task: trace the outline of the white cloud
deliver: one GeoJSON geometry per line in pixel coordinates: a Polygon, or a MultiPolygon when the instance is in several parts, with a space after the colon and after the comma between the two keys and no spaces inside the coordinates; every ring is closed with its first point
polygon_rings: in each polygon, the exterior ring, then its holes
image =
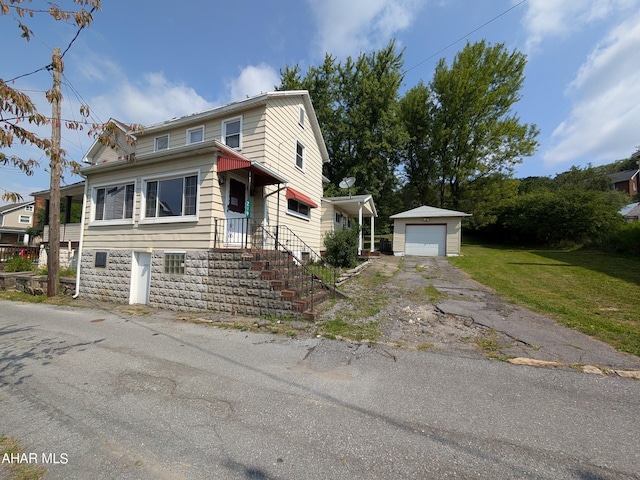
{"type": "Polygon", "coordinates": [[[426,0],[325,0],[321,2],[309,0],[309,4],[318,28],[316,43],[320,58],[328,53],[341,59],[349,55],[357,56],[360,52],[382,47],[392,39],[397,32],[407,28],[411,23],[417,11],[424,4],[426,0]]]}
{"type": "Polygon", "coordinates": [[[640,142],[640,138],[637,126],[640,125],[640,51],[640,14],[636,14],[611,30],[605,39],[594,48],[569,87],[567,93],[577,98],[569,117],[556,128],[552,135],[553,146],[542,155],[546,164],[560,164],[586,155],[588,161],[595,163],[628,157],[640,142]]]}
{"type": "Polygon", "coordinates": [[[280,83],[280,78],[278,72],[272,67],[266,64],[262,63],[255,66],[251,65],[244,68],[236,78],[231,81],[227,82],[228,93],[224,102],[241,100],[247,97],[273,91],[275,86],[280,83]]]}
{"type": "Polygon", "coordinates": [[[143,75],[140,81],[132,82],[126,76],[115,83],[115,87],[103,94],[90,100],[90,104],[103,122],[111,116],[125,122],[147,125],[173,118],[205,110],[214,106],[202,97],[192,88],[184,84],[174,83],[166,79],[162,72],[155,72],[143,75]]]}
{"type": "Polygon", "coordinates": [[[526,44],[526,51],[532,51],[546,39],[552,37],[562,37],[579,30],[588,25],[605,18],[615,11],[623,11],[637,4],[637,0],[572,0],[568,1],[548,0],[530,0],[526,3],[527,9],[523,22],[528,33],[526,44]]]}

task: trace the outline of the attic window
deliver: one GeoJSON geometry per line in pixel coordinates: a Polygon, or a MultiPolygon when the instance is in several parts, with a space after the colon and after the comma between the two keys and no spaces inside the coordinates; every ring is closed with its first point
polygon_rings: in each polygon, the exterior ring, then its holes
{"type": "Polygon", "coordinates": [[[223,143],[232,148],[237,149],[241,149],[242,147],[241,131],[242,131],[242,118],[237,118],[235,119],[227,120],[222,123],[222,137],[223,143]]]}
{"type": "Polygon", "coordinates": [[[187,144],[199,143],[204,141],[204,126],[201,126],[193,128],[187,130],[187,144]]]}
{"type": "Polygon", "coordinates": [[[154,151],[165,150],[169,148],[169,135],[167,134],[168,135],[158,136],[160,137],[155,137],[154,144],[154,151]]]}

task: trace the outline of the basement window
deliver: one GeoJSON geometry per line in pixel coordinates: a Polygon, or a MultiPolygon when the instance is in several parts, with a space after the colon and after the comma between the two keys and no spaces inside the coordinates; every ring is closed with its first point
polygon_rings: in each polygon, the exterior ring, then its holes
{"type": "Polygon", "coordinates": [[[185,272],[185,252],[167,252],[164,256],[164,274],[176,274],[183,275],[185,272]]]}

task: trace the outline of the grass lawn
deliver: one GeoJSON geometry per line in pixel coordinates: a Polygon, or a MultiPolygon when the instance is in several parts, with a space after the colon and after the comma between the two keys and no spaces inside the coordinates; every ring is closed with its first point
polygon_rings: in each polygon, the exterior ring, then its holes
{"type": "Polygon", "coordinates": [[[509,247],[465,244],[462,249],[463,257],[450,257],[449,262],[470,274],[472,278],[491,288],[499,295],[511,301],[551,317],[573,329],[583,332],[613,346],[619,350],[640,356],[640,259],[626,258],[582,250],[526,249],[509,247]]]}

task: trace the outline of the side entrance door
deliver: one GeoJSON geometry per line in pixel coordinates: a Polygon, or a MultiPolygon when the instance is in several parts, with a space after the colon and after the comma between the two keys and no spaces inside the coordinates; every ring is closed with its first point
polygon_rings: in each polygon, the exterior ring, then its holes
{"type": "Polygon", "coordinates": [[[131,279],[130,304],[148,304],[149,300],[150,281],[151,261],[151,253],[143,252],[133,252],[131,279]]]}
{"type": "Polygon", "coordinates": [[[235,178],[229,178],[227,189],[225,214],[226,218],[225,239],[226,246],[243,247],[246,243],[247,228],[246,203],[248,198],[247,193],[247,183],[235,178]]]}

